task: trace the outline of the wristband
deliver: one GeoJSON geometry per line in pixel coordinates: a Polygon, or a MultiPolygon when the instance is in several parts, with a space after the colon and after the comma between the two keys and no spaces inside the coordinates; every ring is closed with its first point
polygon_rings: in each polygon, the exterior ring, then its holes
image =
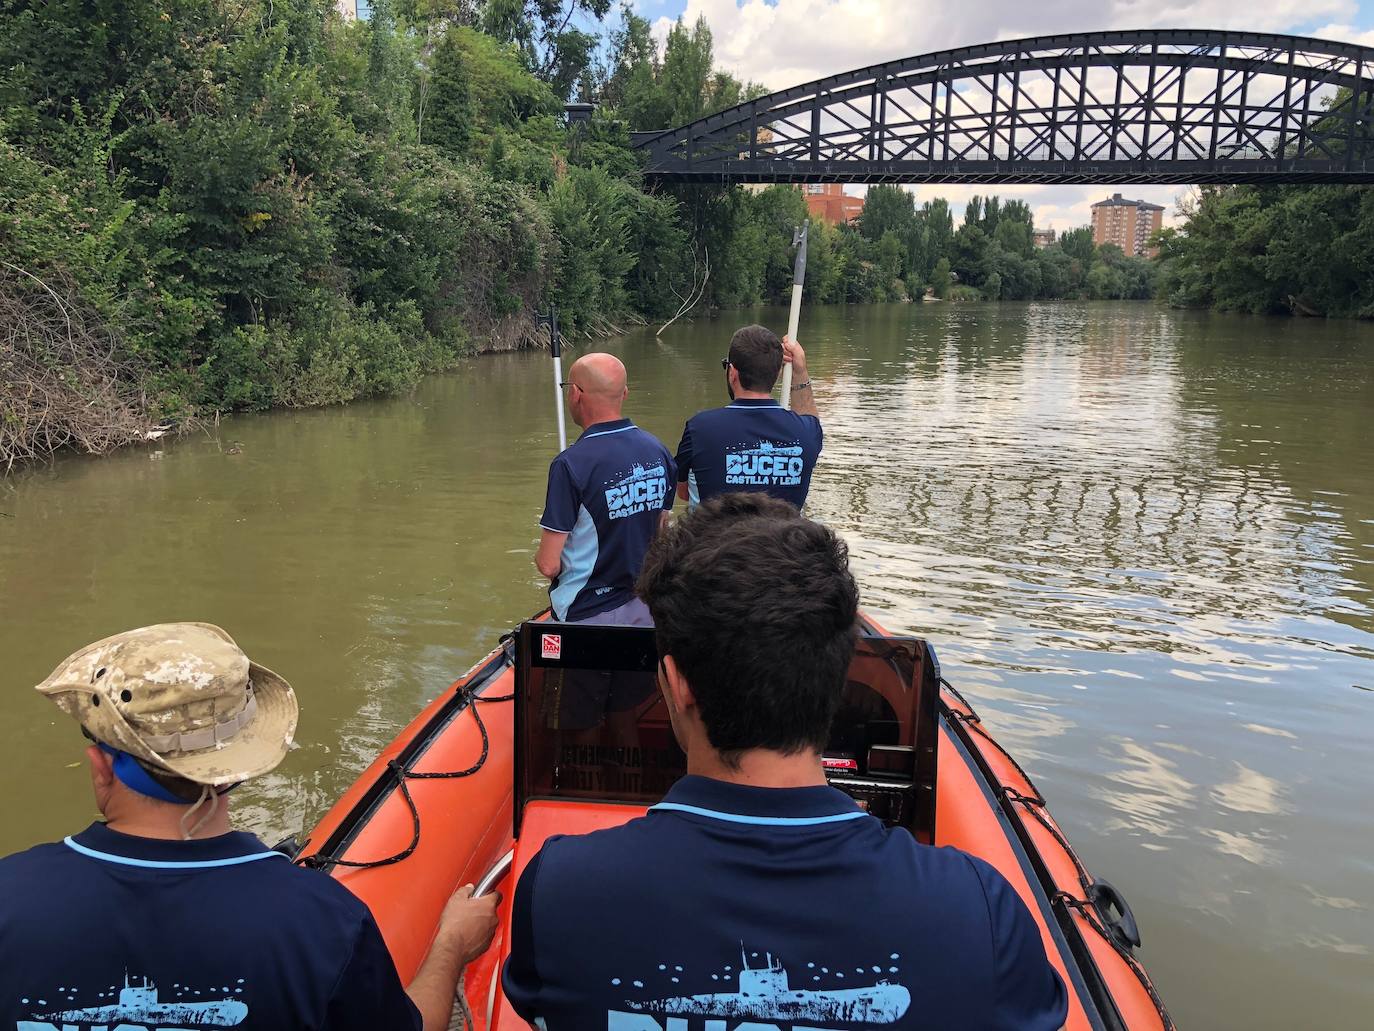
{"type": "Polygon", "coordinates": [[[790,389],[794,392],[811,387],[811,381],[808,380],[802,383],[793,385],[790,389]]]}

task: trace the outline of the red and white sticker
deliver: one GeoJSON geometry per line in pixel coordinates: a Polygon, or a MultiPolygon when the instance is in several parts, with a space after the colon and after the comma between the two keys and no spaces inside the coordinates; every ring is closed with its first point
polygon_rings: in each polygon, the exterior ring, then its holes
{"type": "Polygon", "coordinates": [[[824,770],[845,771],[858,771],[859,765],[856,759],[845,757],[837,757],[823,756],[822,761],[824,770]]]}
{"type": "Polygon", "coordinates": [[[559,659],[561,656],[561,635],[557,634],[541,634],[541,655],[543,659],[559,659]]]}

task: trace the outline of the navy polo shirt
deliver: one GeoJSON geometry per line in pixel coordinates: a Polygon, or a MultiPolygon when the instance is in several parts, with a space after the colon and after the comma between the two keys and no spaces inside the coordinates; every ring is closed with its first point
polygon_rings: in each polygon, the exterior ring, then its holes
{"type": "Polygon", "coordinates": [[[955,849],[923,846],[904,830],[889,830],[833,787],[767,790],[687,775],[643,818],[589,835],[551,838],[524,871],[516,890],[503,988],[515,1011],[528,1021],[542,1018],[549,1031],[589,1028],[623,1031],[874,1028],[1057,1031],[1065,1021],[1068,998],[1046,955],[1037,925],[1011,885],[990,865],[955,849]]]}
{"type": "Polygon", "coordinates": [[[813,470],[823,447],[821,421],[813,415],[800,415],[782,408],[775,399],[737,399],[726,407],[702,411],[687,421],[676,458],[680,481],[688,484],[691,507],[718,494],[739,491],[762,491],[800,507],[805,503],[813,470]]]}
{"type": "Polygon", "coordinates": [[[405,993],[379,931],[366,906],[339,883],[321,873],[298,868],[250,834],[238,832],[189,842],[130,837],[98,823],[60,843],[44,844],[0,861],[0,1028],[24,1031],[80,1031],[117,1027],[124,1031],[225,1027],[266,1031],[420,1029],[421,1017],[405,993]]]}
{"type": "Polygon", "coordinates": [[[583,620],[629,602],[649,545],[658,530],[661,512],[672,508],[676,472],[671,454],[657,438],[634,425],[628,418],[592,425],[550,465],[545,509],[539,523],[543,529],[569,534],[561,555],[561,570],[549,589],[552,609],[559,620],[583,620]]]}

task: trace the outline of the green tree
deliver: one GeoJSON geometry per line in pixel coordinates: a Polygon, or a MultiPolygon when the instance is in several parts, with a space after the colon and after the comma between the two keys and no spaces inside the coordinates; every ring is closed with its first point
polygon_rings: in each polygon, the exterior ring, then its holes
{"type": "Polygon", "coordinates": [[[903,237],[911,231],[916,221],[914,198],[909,191],[899,186],[879,184],[870,187],[866,195],[863,209],[858,220],[858,227],[863,236],[872,241],[876,241],[889,231],[903,237]]]}
{"type": "Polygon", "coordinates": [[[482,31],[496,40],[513,45],[520,54],[526,68],[552,87],[559,98],[565,100],[576,94],[591,70],[598,38],[578,25],[585,20],[600,21],[610,10],[611,0],[486,0],[480,21],[482,31]]]}
{"type": "Polygon", "coordinates": [[[456,32],[447,32],[434,51],[429,89],[427,119],[419,121],[418,133],[422,142],[431,143],[455,158],[467,156],[472,139],[476,110],[464,52],[456,32]]]}
{"type": "Polygon", "coordinates": [[[950,264],[962,284],[977,287],[982,285],[988,274],[987,258],[989,242],[986,235],[976,222],[967,222],[955,233],[951,243],[950,264]]]}
{"type": "Polygon", "coordinates": [[[636,14],[627,2],[621,9],[622,26],[611,34],[610,70],[602,97],[603,103],[624,117],[632,130],[649,130],[668,127],[670,115],[667,97],[659,83],[660,66],[650,21],[636,14]]]}
{"type": "Polygon", "coordinates": [[[943,299],[947,297],[950,289],[952,279],[950,261],[942,256],[935,265],[931,278],[931,285],[937,298],[943,299]]]}
{"type": "Polygon", "coordinates": [[[1223,309],[1263,313],[1295,312],[1340,316],[1374,317],[1374,289],[1370,277],[1374,269],[1374,204],[1367,189],[1353,187],[1305,186],[1242,187],[1205,187],[1183,205],[1184,226],[1160,233],[1159,292],[1176,305],[1208,305],[1223,309]]]}
{"type": "Polygon", "coordinates": [[[877,243],[874,253],[875,270],[880,290],[879,300],[906,300],[908,295],[902,276],[903,268],[904,249],[896,231],[886,230],[877,243]]]}
{"type": "Polygon", "coordinates": [[[1072,259],[1079,261],[1085,268],[1090,265],[1093,259],[1095,247],[1093,240],[1093,231],[1091,227],[1080,227],[1063,233],[1060,237],[1058,243],[1061,250],[1072,259]]]}
{"type": "Polygon", "coordinates": [[[718,86],[713,68],[713,37],[705,19],[701,16],[690,30],[680,18],[670,30],[667,38],[661,76],[661,87],[669,126],[685,124],[723,106],[717,96],[718,86]]]}

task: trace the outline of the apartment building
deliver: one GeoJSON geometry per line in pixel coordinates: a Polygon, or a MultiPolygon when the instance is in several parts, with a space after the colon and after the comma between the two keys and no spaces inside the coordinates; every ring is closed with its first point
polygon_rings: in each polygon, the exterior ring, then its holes
{"type": "Polygon", "coordinates": [[[1150,235],[1162,226],[1163,207],[1140,200],[1125,199],[1119,192],[1111,197],[1092,205],[1092,221],[1095,245],[1110,243],[1118,245],[1127,256],[1139,256],[1154,257],[1158,250],[1148,246],[1150,235]]]}

